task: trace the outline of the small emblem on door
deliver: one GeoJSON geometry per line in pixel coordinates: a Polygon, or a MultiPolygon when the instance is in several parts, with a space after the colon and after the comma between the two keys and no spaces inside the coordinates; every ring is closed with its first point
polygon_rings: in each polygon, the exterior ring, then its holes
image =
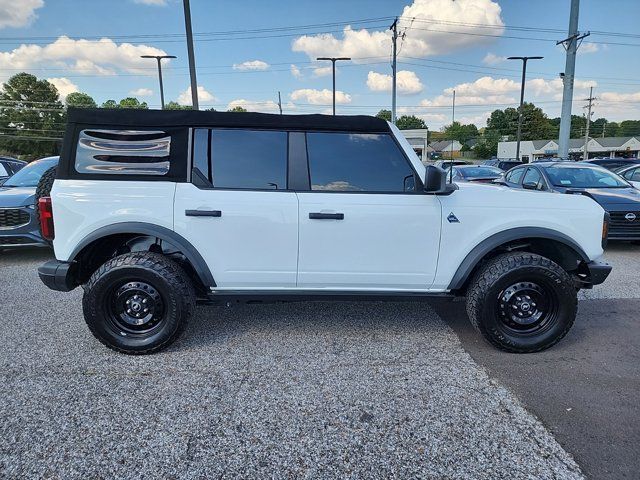
{"type": "Polygon", "coordinates": [[[625,215],[625,219],[631,222],[635,221],[636,219],[637,218],[635,213],[630,212],[625,215]]]}
{"type": "Polygon", "coordinates": [[[460,223],[459,219],[457,218],[453,212],[451,212],[447,218],[448,222],[451,223],[460,223]]]}

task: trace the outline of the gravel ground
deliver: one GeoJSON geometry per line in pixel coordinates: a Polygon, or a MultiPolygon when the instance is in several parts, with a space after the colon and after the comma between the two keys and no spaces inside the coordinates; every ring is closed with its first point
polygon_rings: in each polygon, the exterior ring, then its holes
{"type": "Polygon", "coordinates": [[[613,270],[607,280],[601,285],[595,287],[591,290],[582,290],[580,293],[580,299],[625,298],[640,298],[640,245],[616,242],[609,245],[603,259],[613,266],[613,270]]]}
{"type": "Polygon", "coordinates": [[[79,290],[65,295],[47,290],[36,278],[35,267],[44,259],[41,253],[0,254],[1,289],[0,322],[0,478],[141,478],[282,477],[335,478],[427,477],[450,478],[581,478],[581,470],[536,418],[523,409],[515,396],[494,381],[464,351],[458,339],[426,303],[313,303],[201,308],[181,341],[165,352],[145,358],[114,354],[95,341],[82,321],[79,290]]]}

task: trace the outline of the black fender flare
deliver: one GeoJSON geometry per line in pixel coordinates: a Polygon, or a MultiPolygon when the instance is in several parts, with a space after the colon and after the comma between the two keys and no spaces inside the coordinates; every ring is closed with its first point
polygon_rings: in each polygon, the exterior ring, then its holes
{"type": "Polygon", "coordinates": [[[449,290],[457,290],[462,288],[475,268],[489,252],[506,243],[522,239],[544,239],[553,240],[565,245],[574,251],[583,261],[588,263],[590,260],[582,248],[572,239],[568,236],[560,232],[551,229],[540,227],[518,227],[499,232],[487,238],[481,242],[469,252],[458,268],[451,281],[448,287],[449,290]]]}
{"type": "Polygon", "coordinates": [[[216,283],[206,262],[195,247],[186,239],[174,231],[162,226],[140,222],[122,222],[109,225],[99,228],[86,236],[76,246],[69,257],[70,262],[74,261],[78,254],[86,247],[97,240],[113,235],[120,234],[136,234],[152,236],[171,243],[181,251],[193,267],[200,280],[205,287],[215,287],[216,283]]]}

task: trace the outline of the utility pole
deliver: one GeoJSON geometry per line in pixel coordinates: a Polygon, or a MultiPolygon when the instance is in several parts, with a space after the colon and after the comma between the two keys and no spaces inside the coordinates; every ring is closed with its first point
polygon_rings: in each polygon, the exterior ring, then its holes
{"type": "Polygon", "coordinates": [[[602,133],[601,137],[603,138],[605,137],[606,123],[607,123],[605,119],[605,123],[604,121],[603,126],[602,133]]]}
{"type": "Polygon", "coordinates": [[[282,110],[281,97],[281,93],[282,92],[278,91],[278,102],[279,112],[281,116],[282,114],[282,110]]]}
{"type": "Polygon", "coordinates": [[[539,56],[532,56],[526,57],[508,57],[509,60],[522,60],[522,74],[521,91],[519,108],[518,113],[518,120],[516,144],[516,160],[520,162],[520,150],[521,134],[523,111],[524,94],[525,88],[526,71],[527,61],[532,60],[542,59],[545,57],[539,56]]]}
{"type": "Polygon", "coordinates": [[[583,160],[588,160],[588,144],[589,138],[590,120],[592,113],[592,102],[597,99],[592,95],[593,91],[593,87],[590,87],[590,91],[589,98],[585,100],[589,102],[587,106],[588,110],[586,120],[586,127],[585,136],[584,151],[583,160]]]}
{"type": "MultiPolygon", "coordinates": [[[[452,183],[453,173],[453,139],[451,139],[450,142],[450,154],[449,177],[449,183],[452,183]]],[[[454,127],[455,119],[455,101],[456,93],[454,89],[453,91],[452,108],[452,128],[454,127]]]]}
{"type": "Polygon", "coordinates": [[[153,58],[157,60],[158,73],[159,79],[159,83],[161,102],[161,110],[162,108],[164,111],[165,105],[163,87],[163,83],[161,63],[161,59],[174,59],[178,57],[171,55],[156,56],[152,55],[142,55],[141,58],[153,58]]]}
{"type": "Polygon", "coordinates": [[[192,27],[191,22],[191,17],[189,0],[183,0],[183,1],[186,35],[189,65],[192,101],[192,108],[195,110],[199,110],[195,61],[192,27]]]}
{"type": "Polygon", "coordinates": [[[396,124],[396,96],[397,78],[396,74],[397,68],[397,43],[398,35],[397,28],[398,18],[396,17],[393,23],[389,29],[393,32],[392,39],[393,44],[392,51],[392,100],[391,119],[391,123],[396,124]]]}
{"type": "Polygon", "coordinates": [[[347,61],[352,59],[349,57],[319,57],[315,60],[321,61],[322,60],[328,60],[332,62],[333,87],[333,115],[336,116],[336,76],[335,78],[336,70],[336,61],[347,61]]]}
{"type": "Polygon", "coordinates": [[[562,159],[567,159],[568,155],[571,124],[571,114],[573,98],[573,88],[574,84],[576,55],[578,44],[582,39],[589,35],[589,32],[581,35],[578,32],[578,28],[579,6],[580,0],[571,0],[571,5],[568,35],[566,39],[557,42],[557,44],[562,44],[566,51],[566,58],[565,71],[561,76],[563,79],[563,93],[559,139],[558,157],[562,159]]]}

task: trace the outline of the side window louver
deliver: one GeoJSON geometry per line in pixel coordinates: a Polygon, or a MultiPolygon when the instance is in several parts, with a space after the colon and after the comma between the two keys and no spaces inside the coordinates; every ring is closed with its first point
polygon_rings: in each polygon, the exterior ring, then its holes
{"type": "Polygon", "coordinates": [[[160,176],[168,174],[170,166],[169,158],[171,141],[171,137],[164,131],[108,130],[87,130],[80,131],[75,160],[75,169],[78,173],[95,174],[141,175],[160,176]]]}

